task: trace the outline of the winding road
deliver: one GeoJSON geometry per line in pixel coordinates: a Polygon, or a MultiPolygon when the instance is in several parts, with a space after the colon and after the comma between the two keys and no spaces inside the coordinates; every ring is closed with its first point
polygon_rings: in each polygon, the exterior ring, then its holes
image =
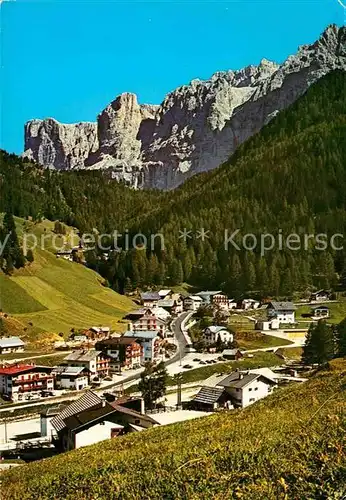
{"type": "MultiPolygon", "coordinates": [[[[187,344],[182,328],[182,324],[186,318],[190,316],[192,312],[182,312],[172,323],[172,329],[174,336],[178,343],[178,349],[176,354],[168,360],[163,363],[167,366],[177,362],[181,362],[186,355],[185,348],[187,344]]],[[[8,411],[13,412],[17,409],[21,409],[30,407],[41,406],[44,404],[55,404],[64,401],[73,400],[79,398],[81,394],[80,392],[69,395],[65,394],[60,396],[56,396],[39,400],[37,401],[25,403],[17,403],[0,406],[0,414],[8,411]]],[[[142,368],[116,382],[114,382],[95,390],[96,393],[105,391],[109,389],[114,389],[118,387],[123,387],[128,384],[140,379],[140,375],[144,368],[142,368]]]]}

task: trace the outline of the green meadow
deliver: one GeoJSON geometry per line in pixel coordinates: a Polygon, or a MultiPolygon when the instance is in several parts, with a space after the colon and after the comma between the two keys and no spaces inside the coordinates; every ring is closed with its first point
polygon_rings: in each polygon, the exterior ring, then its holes
{"type": "Polygon", "coordinates": [[[48,338],[52,338],[61,332],[65,335],[73,328],[77,329],[103,325],[110,326],[114,329],[120,331],[124,330],[124,324],[120,323],[121,319],[134,305],[131,300],[102,285],[103,280],[98,274],[82,265],[59,258],[52,252],[51,240],[54,236],[52,229],[54,224],[48,221],[38,224],[16,219],[20,239],[24,232],[32,231],[36,235],[45,234],[47,249],[36,249],[34,253],[35,261],[22,269],[16,270],[12,276],[7,276],[0,272],[0,308],[12,318],[21,323],[26,330],[24,337],[31,342],[37,341],[37,332],[46,333],[48,338]]]}

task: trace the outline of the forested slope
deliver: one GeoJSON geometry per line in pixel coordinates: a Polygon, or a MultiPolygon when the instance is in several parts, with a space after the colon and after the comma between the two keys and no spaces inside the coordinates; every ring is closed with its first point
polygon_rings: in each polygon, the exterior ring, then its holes
{"type": "MultiPolygon", "coordinates": [[[[237,296],[246,292],[285,297],[297,290],[302,292],[313,287],[337,287],[346,284],[346,252],[332,249],[329,240],[334,233],[346,234],[346,77],[344,72],[336,71],[328,75],[312,86],[304,96],[288,109],[282,112],[256,135],[240,147],[228,162],[211,172],[194,177],[177,190],[167,193],[148,191],[134,191],[105,177],[99,172],[46,172],[3,153],[1,170],[2,186],[1,197],[2,211],[8,209],[21,216],[42,214],[53,219],[59,219],[85,230],[96,228],[101,232],[128,231],[131,236],[141,231],[148,235],[162,233],[166,245],[163,251],[158,238],[154,251],[132,250],[113,254],[107,262],[98,261],[94,252],[89,254],[89,264],[106,277],[115,289],[123,290],[143,286],[189,282],[200,287],[219,288],[237,296]],[[259,241],[262,233],[271,233],[276,239],[275,248],[262,254],[259,243],[253,251],[238,250],[231,243],[225,250],[225,241],[235,230],[239,230],[236,241],[242,244],[242,237],[250,232],[259,241]],[[277,242],[280,234],[286,239],[292,233],[298,233],[303,249],[291,251],[285,243],[281,249],[277,242]],[[328,235],[327,247],[324,252],[316,244],[316,237],[320,232],[328,235]],[[193,232],[184,241],[180,232],[185,229],[193,232]],[[304,234],[315,235],[305,247],[304,234]],[[207,232],[204,241],[200,232],[202,228],[207,232]]],[[[335,247],[344,243],[338,238],[335,247]]],[[[118,243],[124,248],[124,239],[118,243]]]]}

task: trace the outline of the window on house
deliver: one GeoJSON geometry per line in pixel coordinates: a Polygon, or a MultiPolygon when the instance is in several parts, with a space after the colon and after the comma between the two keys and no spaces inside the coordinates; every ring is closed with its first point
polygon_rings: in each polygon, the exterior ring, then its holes
{"type": "Polygon", "coordinates": [[[255,387],[254,390],[257,391],[258,389],[258,387],[255,387]]]}
{"type": "Polygon", "coordinates": [[[250,402],[254,402],[255,400],[255,398],[250,398],[249,400],[250,402]]]}
{"type": "Polygon", "coordinates": [[[135,424],[138,424],[136,425],[140,424],[140,419],[135,419],[135,424]]]}
{"type": "Polygon", "coordinates": [[[249,388],[249,391],[252,391],[252,388],[249,388]]]}

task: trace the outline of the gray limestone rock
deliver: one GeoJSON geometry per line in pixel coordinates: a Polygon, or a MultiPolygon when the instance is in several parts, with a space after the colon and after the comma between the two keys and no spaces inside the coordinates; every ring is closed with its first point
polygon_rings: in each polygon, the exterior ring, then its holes
{"type": "Polygon", "coordinates": [[[52,119],[29,121],[25,127],[25,155],[45,166],[60,169],[85,168],[111,170],[113,179],[124,180],[134,188],[143,187],[165,189],[175,188],[192,175],[213,169],[228,159],[237,147],[303,94],[312,83],[334,69],[346,69],[346,29],[331,25],[314,44],[299,47],[297,54],[291,56],[281,65],[263,59],[258,66],[249,66],[239,71],[216,72],[208,81],[194,80],[168,94],[160,106],[138,104],[136,95],[127,93],[121,94],[98,116],[97,123],[86,123],[63,125],[52,119]]]}

